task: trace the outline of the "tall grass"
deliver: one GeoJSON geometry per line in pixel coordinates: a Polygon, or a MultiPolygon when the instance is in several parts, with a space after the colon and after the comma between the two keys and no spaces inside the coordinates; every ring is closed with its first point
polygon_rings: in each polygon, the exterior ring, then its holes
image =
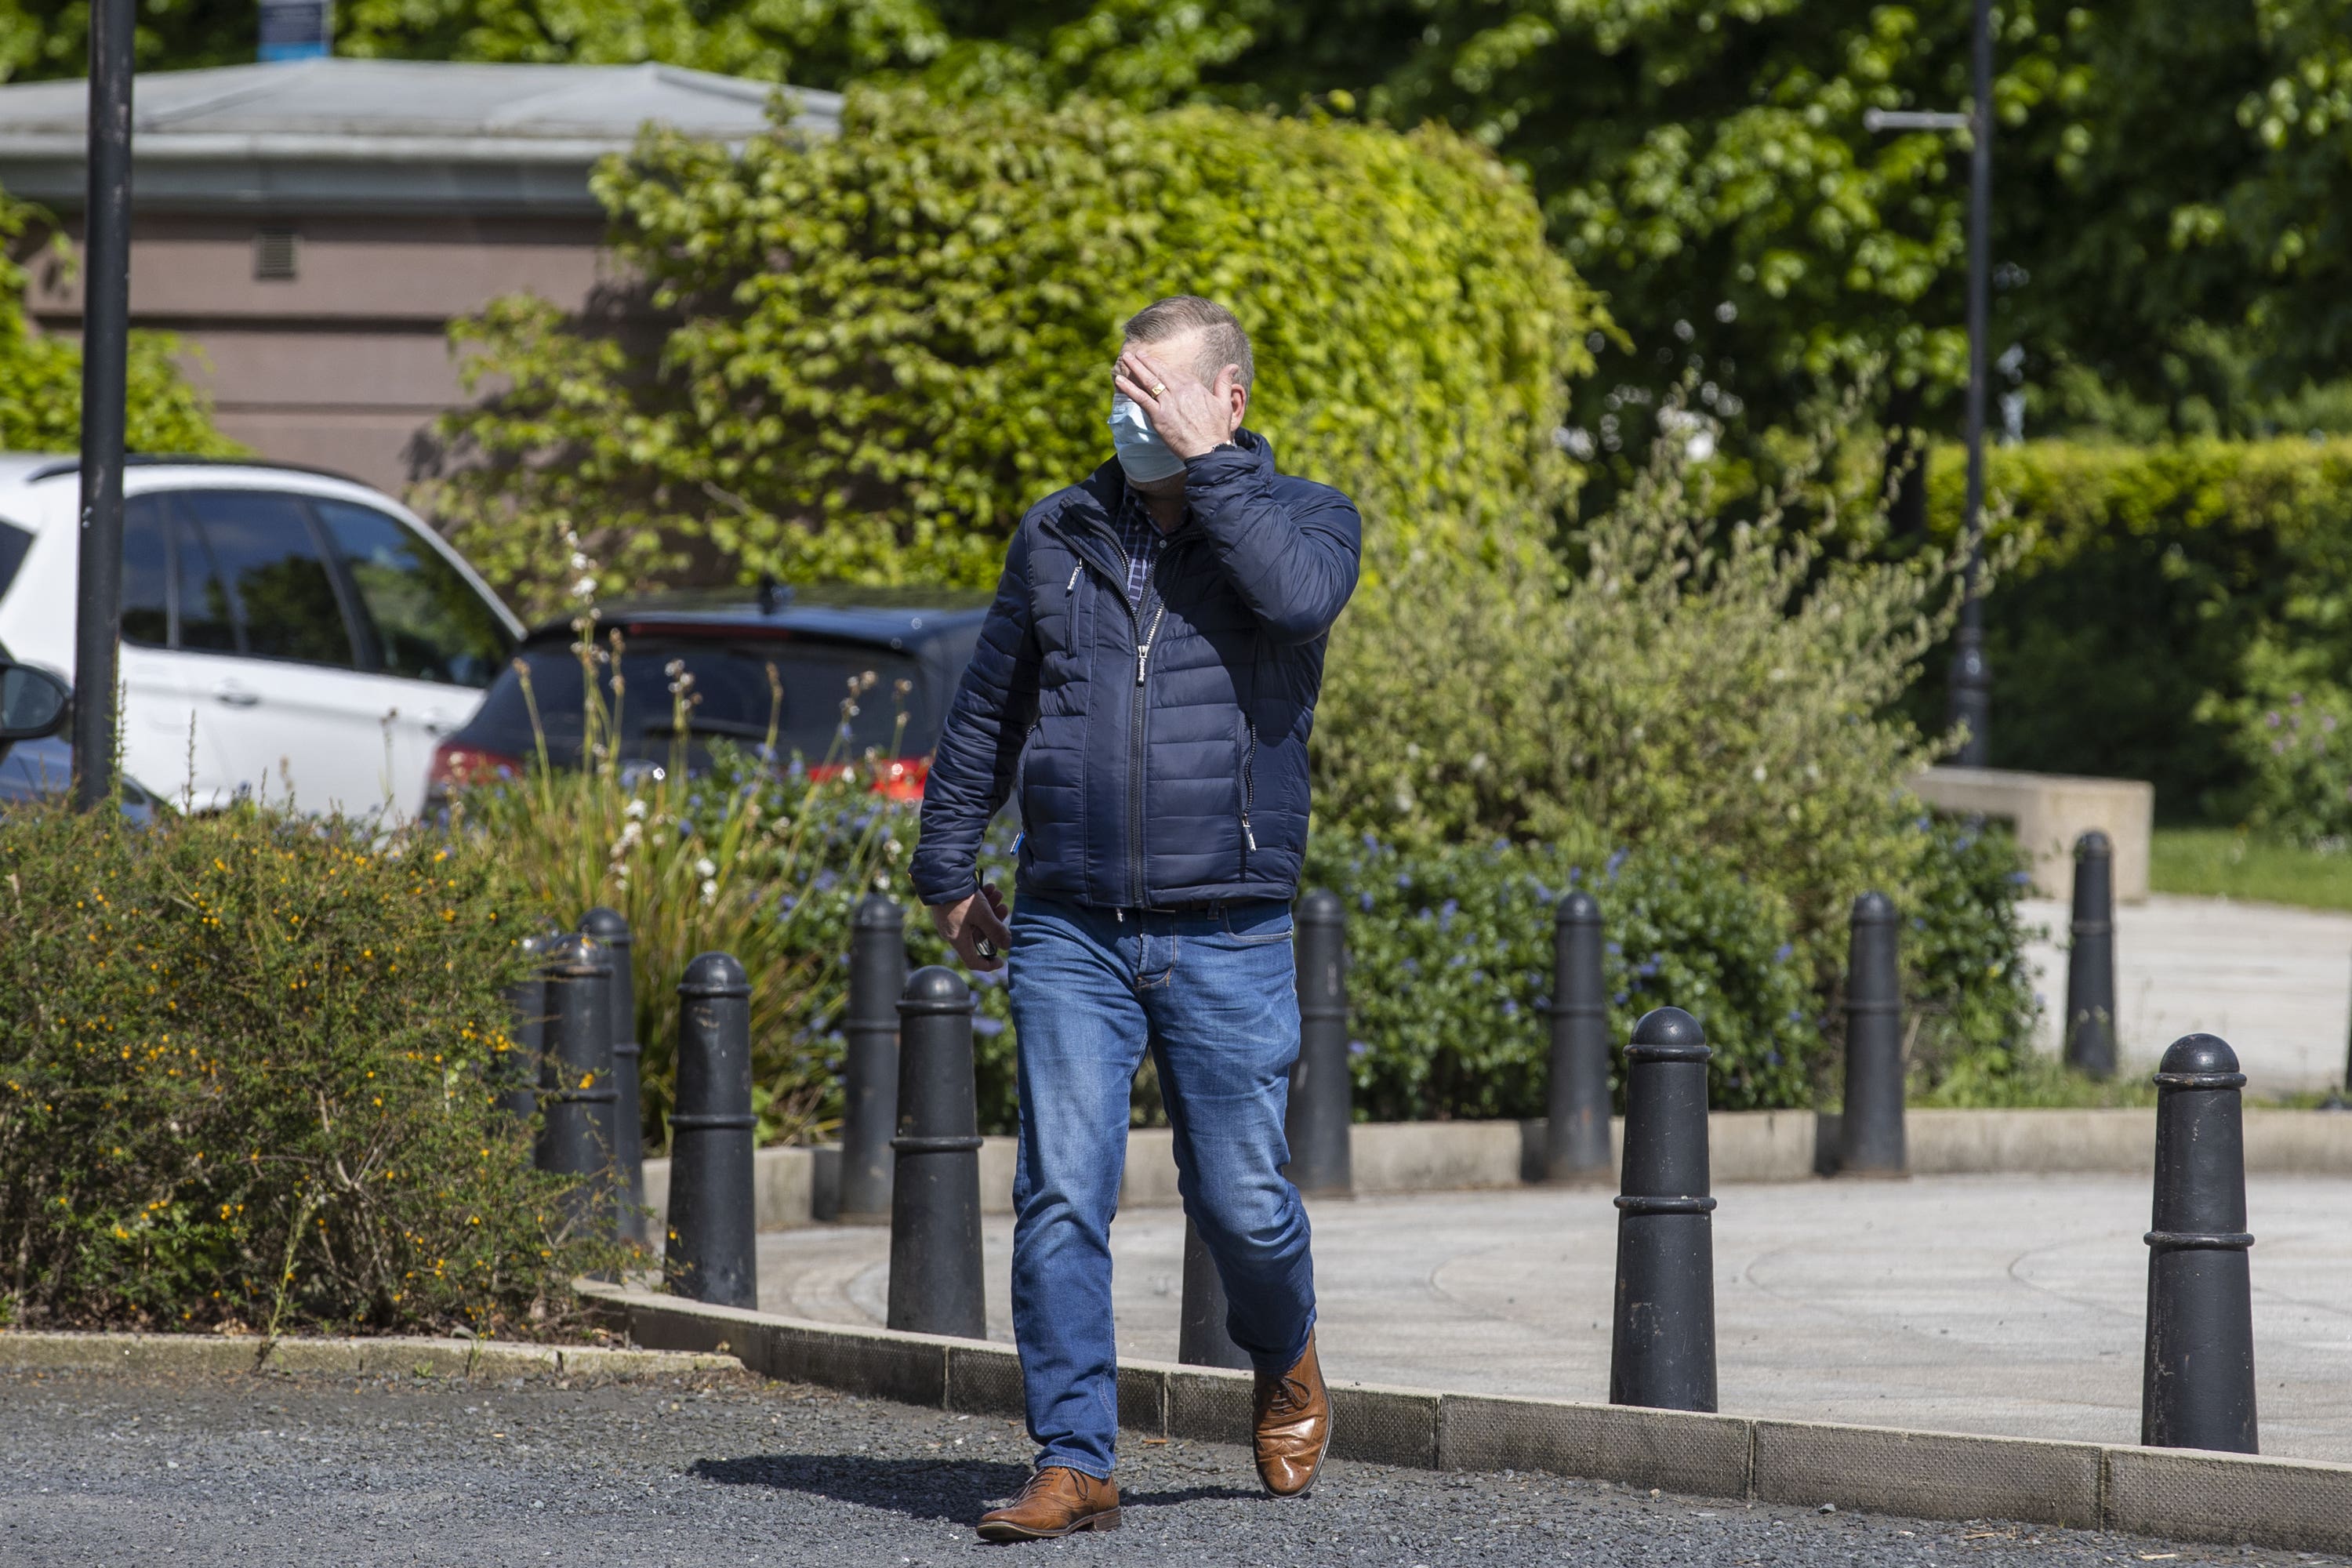
{"type": "MultiPolygon", "coordinates": [[[[546,912],[569,926],[592,906],[609,905],[625,917],[634,931],[637,1026],[648,1127],[666,1126],[679,1009],[675,985],[693,956],[715,950],[733,954],[750,977],[755,1103],[763,1142],[814,1136],[833,1078],[824,1030],[843,1002],[844,976],[838,958],[851,905],[867,890],[887,888],[912,842],[912,812],[873,793],[885,755],[845,756],[841,740],[817,767],[777,755],[776,720],[782,710],[781,675],[771,665],[772,714],[767,741],[754,748],[717,742],[703,757],[689,757],[690,716],[699,701],[691,673],[674,661],[667,668],[671,753],[660,766],[625,758],[622,725],[627,700],[617,631],[599,636],[593,608],[574,622],[584,697],[579,746],[552,750],[533,698],[536,750],[520,778],[476,781],[454,792],[452,829],[487,840],[546,912]]],[[[869,672],[851,678],[841,700],[845,723],[873,695],[879,678],[869,672]]]]}

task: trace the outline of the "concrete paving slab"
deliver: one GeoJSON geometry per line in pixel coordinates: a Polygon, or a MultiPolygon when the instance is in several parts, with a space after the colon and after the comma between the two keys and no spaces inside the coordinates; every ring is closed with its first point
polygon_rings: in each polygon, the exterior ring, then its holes
{"type": "MultiPolygon", "coordinates": [[[[1909,1181],[1726,1186],[1715,1221],[1721,1407],[1727,1414],[2085,1441],[2137,1442],[2149,1192],[2142,1178],[1930,1176],[1909,1181]]],[[[1452,1391],[1597,1401],[1606,1396],[1616,1216],[1606,1193],[1533,1189],[1313,1203],[1324,1362],[1333,1378],[1452,1391]]],[[[2262,1175],[2249,1181],[2263,1451],[2289,1458],[2352,1460],[2352,1179],[2262,1175]]],[[[880,1229],[821,1227],[761,1237],[761,1307],[803,1319],[875,1325],[885,1318],[888,1237],[880,1229]]],[[[1114,1227],[1115,1306],[1121,1354],[1139,1360],[1171,1360],[1178,1338],[1182,1228],[1177,1210],[1130,1211],[1114,1227]]],[[[1009,1341],[1009,1219],[984,1225],[991,1336],[1009,1341]]]]}
{"type": "MultiPolygon", "coordinates": [[[[2343,1083],[2352,1017],[2352,912],[2320,911],[2223,899],[2153,895],[2143,904],[2119,906],[2116,910],[2118,1033],[2122,1058],[2132,1071],[2152,1071],[2166,1047],[2184,1033],[2211,1031],[2232,1043],[2256,1095],[2320,1090],[2343,1083]]],[[[2026,949],[2044,1005],[2035,1041],[2043,1051],[2057,1051],[2065,997],[2069,908],[2056,900],[2030,900],[2020,903],[2021,919],[2045,933],[2026,949]]]]}

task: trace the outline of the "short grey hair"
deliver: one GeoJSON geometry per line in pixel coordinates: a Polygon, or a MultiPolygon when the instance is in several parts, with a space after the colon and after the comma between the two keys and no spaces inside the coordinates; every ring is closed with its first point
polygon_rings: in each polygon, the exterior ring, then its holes
{"type": "Polygon", "coordinates": [[[1193,369],[1203,382],[1213,383],[1216,374],[1227,364],[1238,365],[1238,384],[1247,388],[1253,381],[1254,364],[1250,341],[1234,314],[1222,305],[1202,297],[1186,295],[1161,299],[1129,318],[1123,329],[1126,341],[1149,346],[1197,330],[1202,335],[1200,356],[1193,369]]]}

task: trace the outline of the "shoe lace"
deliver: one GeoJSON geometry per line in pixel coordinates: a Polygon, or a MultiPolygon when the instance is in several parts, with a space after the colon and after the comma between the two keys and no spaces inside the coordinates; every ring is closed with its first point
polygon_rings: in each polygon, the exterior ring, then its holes
{"type": "Polygon", "coordinates": [[[1310,1400],[1309,1391],[1302,1379],[1286,1373],[1277,1381],[1269,1402],[1269,1413],[1278,1416],[1287,1416],[1304,1414],[1308,1407],[1310,1400]]]}
{"type": "Polygon", "coordinates": [[[1047,1479],[1052,1471],[1063,1467],[1045,1467],[1032,1471],[1022,1486],[1019,1492],[1009,1506],[1017,1507],[1028,1501],[1033,1495],[1043,1490],[1053,1484],[1047,1479]]]}

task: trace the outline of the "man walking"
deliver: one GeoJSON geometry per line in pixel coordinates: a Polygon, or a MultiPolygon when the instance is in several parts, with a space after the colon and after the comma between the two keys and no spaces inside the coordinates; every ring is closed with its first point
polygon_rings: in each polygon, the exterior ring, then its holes
{"type": "Polygon", "coordinates": [[[1256,1368],[1254,1436],[1257,1472],[1269,1492],[1295,1496],[1311,1485],[1330,1439],[1330,1412],[1313,1343],[1314,1294],[1307,1217],[1282,1167],[1288,1073],[1299,1048],[1290,921],[1308,828],[1307,746],[1328,631],[1354,589],[1360,541],[1356,509],[1337,490],[1278,473],[1266,442],[1243,426],[1254,372],[1248,339],[1228,310],[1189,295],[1158,301],[1129,320],[1112,380],[1113,461],[1034,507],[1012,540],[994,604],[943,729],[927,786],[912,880],[942,934],[975,970],[1009,963],[1021,1107],[1012,1305],[1037,1467],[1016,1500],[979,1521],[986,1540],[1042,1539],[1118,1526],[1116,1364],[1108,1235],[1122,1176],[1132,1076],[1150,1049],[1172,1129],[1183,1205],[1215,1261],[1230,1303],[1228,1331],[1256,1368]],[[984,826],[1010,795],[1023,817],[1014,913],[973,868],[984,826]]]}

